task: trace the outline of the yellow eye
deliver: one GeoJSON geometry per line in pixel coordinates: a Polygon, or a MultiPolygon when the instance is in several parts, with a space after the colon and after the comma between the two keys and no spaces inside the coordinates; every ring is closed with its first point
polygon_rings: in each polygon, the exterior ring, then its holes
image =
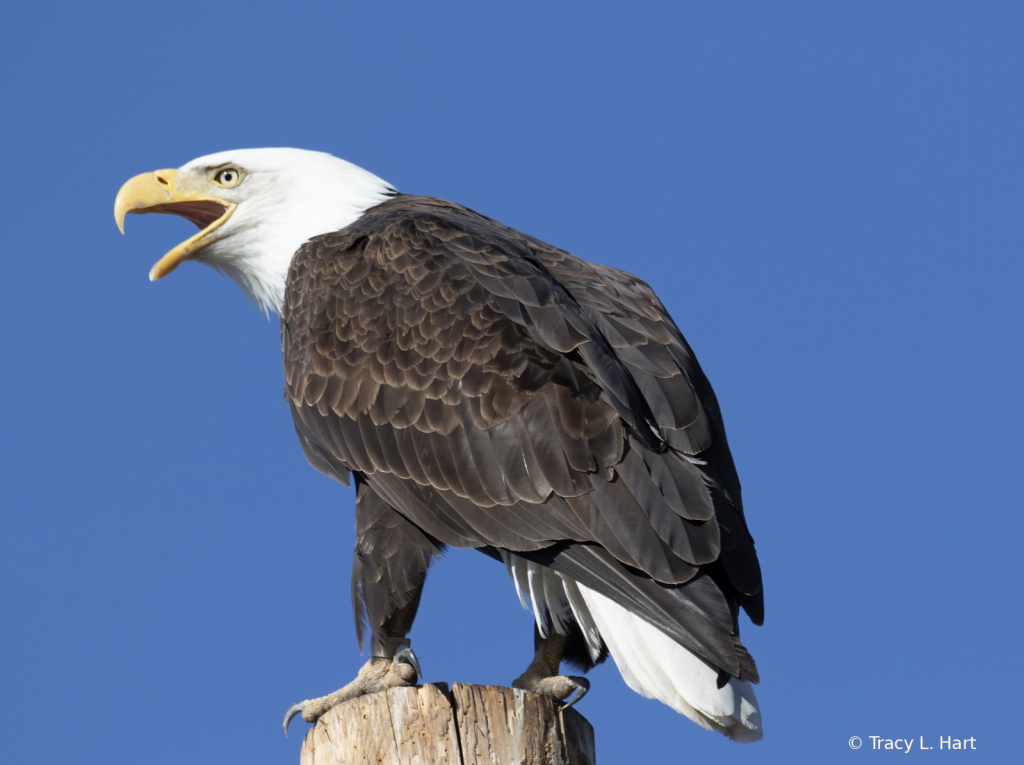
{"type": "Polygon", "coordinates": [[[214,178],[214,182],[224,187],[229,188],[236,186],[240,182],[242,177],[240,171],[235,168],[225,168],[217,172],[214,178]]]}

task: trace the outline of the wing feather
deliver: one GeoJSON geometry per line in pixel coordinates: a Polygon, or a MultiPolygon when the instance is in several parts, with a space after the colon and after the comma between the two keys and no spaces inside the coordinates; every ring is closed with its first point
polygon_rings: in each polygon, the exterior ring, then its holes
{"type": "MultiPolygon", "coordinates": [[[[451,203],[416,197],[399,197],[375,208],[347,229],[310,240],[293,260],[282,319],[286,390],[305,452],[316,467],[340,479],[355,469],[375,498],[365,503],[389,508],[438,544],[533,553],[592,589],[629,608],[716,667],[736,677],[756,678],[756,670],[736,636],[735,610],[741,606],[758,619],[763,613],[760,570],[743,514],[739,487],[715,397],[688,345],[649,286],[629,274],[588,263],[451,203]]],[[[363,614],[380,609],[380,594],[373,591],[363,599],[363,614]]],[[[373,554],[377,538],[369,532],[362,544],[373,554]]]]}

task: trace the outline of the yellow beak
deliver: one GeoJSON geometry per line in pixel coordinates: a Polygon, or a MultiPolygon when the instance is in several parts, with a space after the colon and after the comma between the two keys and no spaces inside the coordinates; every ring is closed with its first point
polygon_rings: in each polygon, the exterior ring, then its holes
{"type": "Polygon", "coordinates": [[[211,235],[229,219],[237,205],[201,191],[177,188],[177,170],[169,169],[137,175],[125,183],[116,196],[114,210],[116,222],[123,235],[125,214],[130,213],[142,214],[154,212],[178,214],[191,220],[202,229],[196,234],[172,249],[155,264],[149,274],[150,280],[154,281],[170,273],[183,262],[196,256],[202,249],[217,239],[211,235]]]}

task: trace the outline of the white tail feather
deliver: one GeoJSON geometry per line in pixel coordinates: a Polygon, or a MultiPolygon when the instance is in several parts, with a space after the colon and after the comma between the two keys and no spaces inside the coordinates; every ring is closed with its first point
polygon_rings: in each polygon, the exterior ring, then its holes
{"type": "Polygon", "coordinates": [[[714,729],[739,742],[759,741],[763,734],[757,700],[750,685],[733,677],[721,690],[717,686],[717,672],[655,627],[597,592],[579,584],[579,589],[598,628],[627,685],[647,698],[656,698],[707,729],[714,729]]]}
{"type": "Polygon", "coordinates": [[[577,622],[580,626],[586,640],[591,659],[596,662],[601,653],[602,642],[600,633],[592,617],[575,580],[562,576],[565,592],[572,610],[577,622]]]}

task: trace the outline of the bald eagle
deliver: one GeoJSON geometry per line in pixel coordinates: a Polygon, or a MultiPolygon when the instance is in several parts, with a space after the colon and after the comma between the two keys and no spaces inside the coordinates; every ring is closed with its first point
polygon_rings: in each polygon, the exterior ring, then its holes
{"type": "Polygon", "coordinates": [[[139,174],[120,188],[114,214],[122,231],[126,213],[170,212],[192,220],[201,231],[168,252],[150,271],[159,280],[187,260],[201,261],[229,275],[259,308],[280,315],[286,396],[304,454],[316,469],[357,491],[352,596],[360,651],[369,636],[370,657],[353,682],[331,695],[298,703],[287,711],[284,728],[296,713],[310,723],[348,697],[416,682],[420,668],[408,639],[429,567],[447,546],[476,549],[504,564],[523,605],[534,612],[534,660],[512,686],[574,703],[590,686],[584,677],[559,674],[562,660],[585,672],[611,655],[628,685],[643,696],[658,699],[700,725],[742,742],[761,739],[760,712],[751,685],[758,682],[758,669],[739,637],[739,610],[760,626],[764,619],[761,575],[718,402],[691,349],[651,287],[630,273],[590,263],[450,201],[402,194],[373,174],[327,154],[291,149],[256,149],[209,154],[176,169],[139,174]]]}

